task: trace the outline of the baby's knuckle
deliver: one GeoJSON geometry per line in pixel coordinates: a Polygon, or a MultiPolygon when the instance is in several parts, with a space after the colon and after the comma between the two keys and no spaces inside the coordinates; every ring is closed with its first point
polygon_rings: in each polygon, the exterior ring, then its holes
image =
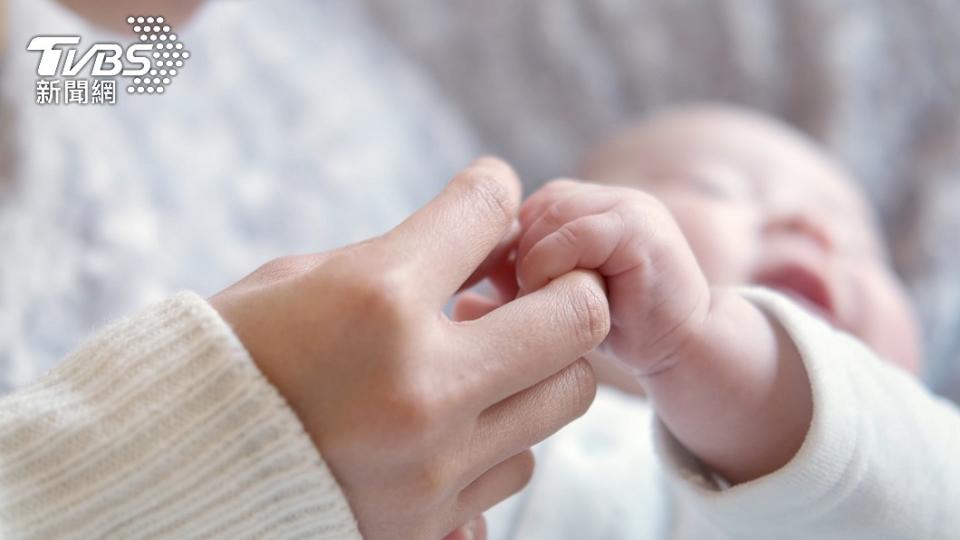
{"type": "Polygon", "coordinates": [[[566,221],[566,199],[554,202],[547,207],[542,218],[545,223],[557,226],[563,225],[566,221]]]}
{"type": "Polygon", "coordinates": [[[624,222],[629,224],[631,235],[638,240],[632,244],[635,249],[647,253],[654,254],[663,249],[674,249],[675,238],[673,233],[676,229],[672,215],[666,207],[661,202],[654,199],[653,203],[648,206],[636,205],[618,209],[617,213],[624,222]]]}
{"type": "Polygon", "coordinates": [[[557,178],[551,180],[545,184],[541,189],[547,191],[548,193],[564,191],[582,184],[579,181],[568,178],[557,178]]]}
{"type": "Polygon", "coordinates": [[[636,211],[640,212],[647,217],[647,222],[652,223],[662,223],[665,221],[673,222],[673,216],[668,206],[659,198],[644,192],[639,192],[637,195],[641,204],[636,205],[636,211]]]}
{"type": "Polygon", "coordinates": [[[662,201],[657,197],[649,193],[635,189],[621,188],[617,188],[623,190],[619,201],[615,208],[626,209],[631,212],[647,215],[652,214],[658,215],[665,211],[666,207],[662,201]]]}
{"type": "Polygon", "coordinates": [[[630,201],[633,204],[643,205],[653,207],[658,207],[662,204],[659,198],[648,192],[640,189],[621,187],[622,188],[617,188],[623,196],[624,200],[630,201]]]}
{"type": "Polygon", "coordinates": [[[564,242],[571,246],[576,247],[579,245],[579,239],[577,231],[569,223],[557,229],[557,236],[564,242]]]}

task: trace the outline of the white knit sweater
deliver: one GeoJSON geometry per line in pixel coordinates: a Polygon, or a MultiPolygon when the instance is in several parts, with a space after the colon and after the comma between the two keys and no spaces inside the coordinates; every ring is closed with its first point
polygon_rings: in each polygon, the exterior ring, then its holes
{"type": "Polygon", "coordinates": [[[292,410],[260,373],[230,329],[201,297],[185,292],[134,317],[109,326],[37,383],[0,400],[0,538],[239,538],[243,537],[353,539],[360,536],[343,494],[292,410]]]}
{"type": "MultiPolygon", "coordinates": [[[[229,328],[202,298],[185,292],[134,317],[111,325],[37,383],[0,400],[0,538],[18,538],[241,537],[356,539],[360,537],[344,495],[292,411],[261,374],[229,328]]],[[[810,378],[814,405],[812,424],[802,448],[789,464],[766,477],[726,489],[657,422],[650,438],[651,410],[642,402],[602,392],[591,411],[538,449],[538,472],[524,493],[491,512],[491,538],[545,539],[722,538],[957,538],[960,529],[960,415],[954,406],[931,395],[911,377],[878,359],[857,340],[836,331],[776,293],[751,288],[743,293],[781,322],[797,345],[810,378]]]]}

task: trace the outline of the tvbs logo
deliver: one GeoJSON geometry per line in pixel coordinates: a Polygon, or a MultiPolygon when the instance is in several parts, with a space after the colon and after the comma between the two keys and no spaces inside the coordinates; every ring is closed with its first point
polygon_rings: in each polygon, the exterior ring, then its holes
{"type": "Polygon", "coordinates": [[[26,49],[41,53],[37,74],[42,77],[53,77],[57,76],[74,77],[79,75],[86,66],[91,65],[90,75],[94,77],[107,77],[121,75],[129,77],[142,76],[149,73],[151,66],[151,55],[153,44],[134,44],[125,49],[118,43],[95,43],[83,55],[79,55],[78,47],[82,38],[78,36],[37,36],[32,39],[26,49]]]}
{"type": "Polygon", "coordinates": [[[162,16],[131,16],[126,19],[139,41],[126,46],[119,43],[95,43],[85,49],[81,49],[81,37],[73,35],[44,35],[33,37],[27,46],[28,51],[40,54],[37,70],[37,103],[46,105],[55,104],[112,104],[116,102],[116,76],[128,78],[126,92],[130,94],[163,94],[190,55],[171,27],[162,16]],[[93,79],[81,79],[81,75],[88,75],[93,79]]]}

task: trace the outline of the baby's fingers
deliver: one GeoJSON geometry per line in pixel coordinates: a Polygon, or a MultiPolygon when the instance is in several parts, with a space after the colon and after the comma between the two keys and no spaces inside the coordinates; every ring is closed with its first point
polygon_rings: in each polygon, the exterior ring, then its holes
{"type": "Polygon", "coordinates": [[[519,212],[519,219],[523,228],[527,228],[537,220],[550,205],[592,186],[580,181],[569,179],[557,179],[549,182],[532,194],[522,205],[519,212]]]}
{"type": "Polygon", "coordinates": [[[577,268],[598,270],[603,275],[609,275],[609,262],[624,240],[626,231],[623,219],[618,213],[612,211],[599,214],[587,215],[566,223],[545,236],[533,245],[518,264],[518,280],[523,291],[537,290],[548,282],[577,268]]]}
{"type": "MultiPolygon", "coordinates": [[[[541,203],[542,210],[534,221],[524,224],[521,218],[521,224],[525,228],[518,244],[517,261],[522,260],[533,246],[541,240],[569,222],[591,215],[599,214],[609,211],[618,205],[623,199],[622,194],[611,189],[593,185],[581,184],[583,189],[567,193],[562,196],[552,197],[541,203]]],[[[533,201],[532,198],[525,205],[533,201]]]]}

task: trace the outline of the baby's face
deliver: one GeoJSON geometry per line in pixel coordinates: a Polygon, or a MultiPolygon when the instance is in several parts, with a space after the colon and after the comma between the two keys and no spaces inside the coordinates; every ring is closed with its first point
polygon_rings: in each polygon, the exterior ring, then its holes
{"type": "Polygon", "coordinates": [[[782,291],[838,328],[856,335],[880,355],[916,374],[921,358],[916,317],[902,286],[889,267],[869,206],[840,168],[797,133],[766,118],[733,109],[702,107],[665,113],[608,142],[591,154],[581,173],[586,179],[636,186],[653,193],[669,207],[686,236],[709,282],[716,285],[762,285],[782,291]]]}

